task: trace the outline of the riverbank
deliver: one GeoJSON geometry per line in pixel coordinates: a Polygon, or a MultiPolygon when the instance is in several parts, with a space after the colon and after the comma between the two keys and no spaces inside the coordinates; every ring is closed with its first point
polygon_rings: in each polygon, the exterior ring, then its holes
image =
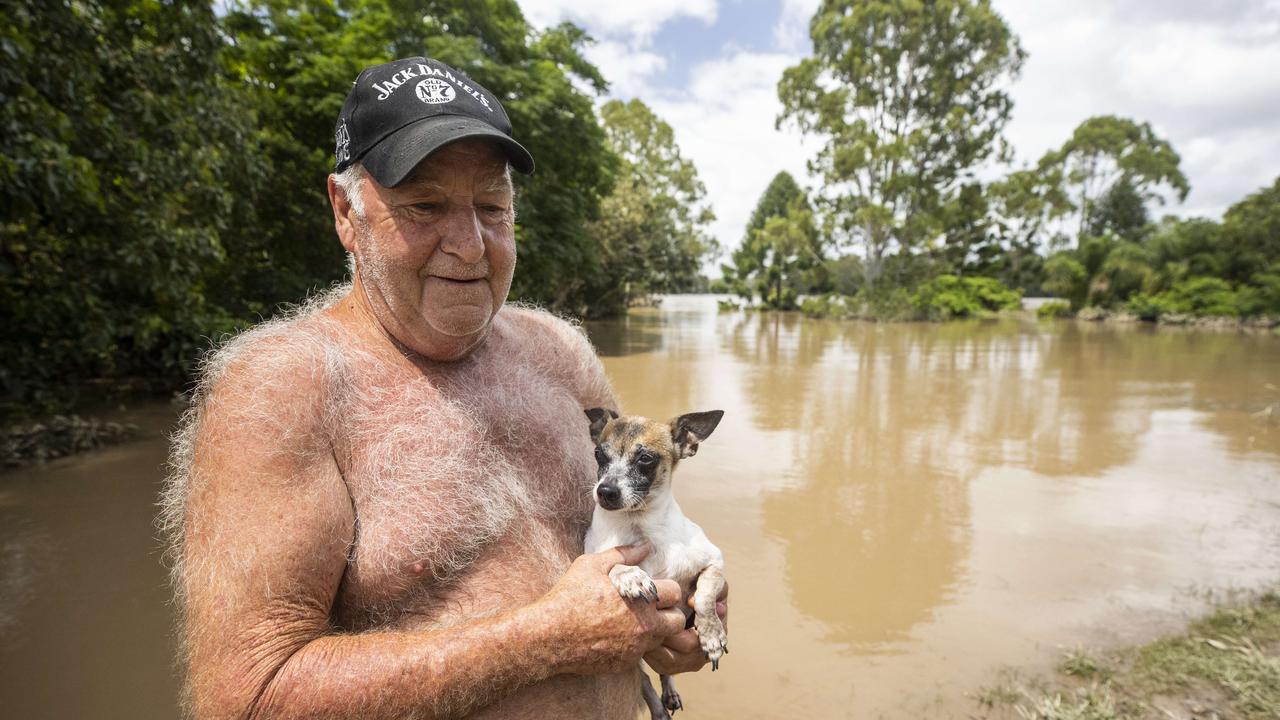
{"type": "Polygon", "coordinates": [[[1275,589],[1220,606],[1212,613],[1192,622],[1185,633],[1133,647],[1100,654],[1077,649],[1064,655],[1051,678],[1025,678],[1009,670],[998,684],[983,690],[976,699],[984,711],[976,717],[992,719],[1019,718],[1026,720],[1138,720],[1180,718],[1271,720],[1280,717],[1280,589],[1275,589]]]}
{"type": "Polygon", "coordinates": [[[74,415],[55,415],[45,421],[10,425],[0,430],[0,468],[17,468],[48,461],[121,443],[136,438],[140,432],[137,425],[125,422],[105,421],[95,418],[84,418],[74,415]]]}
{"type": "Polygon", "coordinates": [[[1046,300],[1031,308],[1040,319],[1073,319],[1092,322],[1106,322],[1131,324],[1144,323],[1172,327],[1189,327],[1213,330],[1259,330],[1266,331],[1280,328],[1280,317],[1268,315],[1240,316],[1213,314],[1199,314],[1187,312],[1160,312],[1148,313],[1134,312],[1128,309],[1115,310],[1098,307],[1085,307],[1074,313],[1066,302],[1058,300],[1046,300]]]}

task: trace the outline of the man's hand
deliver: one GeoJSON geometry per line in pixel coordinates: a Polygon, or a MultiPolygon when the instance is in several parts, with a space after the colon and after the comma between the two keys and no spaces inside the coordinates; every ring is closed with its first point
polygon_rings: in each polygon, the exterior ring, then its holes
{"type": "Polygon", "coordinates": [[[676,606],[681,596],[681,589],[675,581],[662,579],[654,580],[658,593],[657,602],[623,599],[607,574],[615,565],[637,565],[650,551],[650,545],[636,546],[626,546],[578,557],[564,575],[539,603],[548,620],[564,631],[563,636],[567,639],[559,665],[563,671],[579,674],[621,672],[634,668],[643,655],[660,647],[665,640],[684,631],[685,616],[676,606]]]}
{"type": "MultiPolygon", "coordinates": [[[[643,659],[654,671],[662,675],[670,675],[698,671],[710,661],[700,647],[699,636],[693,628],[689,628],[667,638],[663,645],[645,654],[643,659]]],[[[728,586],[727,581],[717,600],[716,612],[727,627],[727,606],[728,586]]],[[[689,606],[693,606],[694,599],[692,593],[688,600],[689,606]]]]}

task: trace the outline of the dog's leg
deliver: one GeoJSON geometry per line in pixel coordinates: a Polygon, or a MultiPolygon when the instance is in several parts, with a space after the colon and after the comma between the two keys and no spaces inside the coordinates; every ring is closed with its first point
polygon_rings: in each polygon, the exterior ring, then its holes
{"type": "Polygon", "coordinates": [[[721,569],[713,566],[704,569],[698,578],[693,596],[695,619],[694,626],[698,633],[701,647],[711,662],[713,671],[717,669],[720,658],[727,653],[727,636],[725,627],[716,612],[717,599],[726,585],[721,569]]]}
{"type": "Polygon", "coordinates": [[[617,565],[610,570],[609,576],[615,587],[623,597],[630,599],[644,599],[651,602],[658,600],[658,595],[654,581],[645,571],[636,566],[617,565]]]}
{"type": "Polygon", "coordinates": [[[641,675],[641,686],[643,699],[650,712],[651,720],[671,720],[671,716],[663,706],[663,702],[659,697],[647,673],[641,668],[639,671],[641,675]]]}
{"type": "Polygon", "coordinates": [[[662,690],[662,703],[665,709],[673,714],[678,710],[683,709],[681,698],[675,688],[673,678],[668,675],[660,675],[660,679],[662,690]]]}

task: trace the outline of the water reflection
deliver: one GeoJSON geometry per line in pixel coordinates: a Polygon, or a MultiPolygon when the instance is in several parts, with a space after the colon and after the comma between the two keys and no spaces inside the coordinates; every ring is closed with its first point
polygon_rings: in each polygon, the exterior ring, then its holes
{"type": "MultiPolygon", "coordinates": [[[[918,325],[843,324],[774,315],[741,315],[730,323],[722,345],[744,365],[742,392],[760,429],[792,429],[793,456],[801,465],[797,482],[769,493],[762,502],[763,530],[784,543],[786,582],[795,608],[826,625],[826,639],[858,653],[886,650],[933,614],[965,580],[971,533],[970,482],[986,471],[1022,467],[1040,477],[1100,476],[1132,462],[1157,410],[1186,406],[1233,411],[1206,415],[1204,426],[1220,433],[1238,450],[1275,447],[1275,433],[1242,432],[1251,390],[1275,378],[1275,341],[1227,334],[1175,333],[1069,324],[1048,327],[1016,321],[918,325]]],[[[1034,508],[1010,509],[1034,515],[1034,508]]]]}

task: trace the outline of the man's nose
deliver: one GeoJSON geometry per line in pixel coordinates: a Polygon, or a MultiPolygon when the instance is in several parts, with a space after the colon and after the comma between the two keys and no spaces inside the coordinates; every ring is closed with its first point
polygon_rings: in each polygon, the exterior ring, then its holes
{"type": "Polygon", "coordinates": [[[452,211],[443,230],[443,236],[440,242],[440,249],[467,263],[478,263],[484,255],[485,249],[481,226],[473,208],[465,206],[452,211]]]}

